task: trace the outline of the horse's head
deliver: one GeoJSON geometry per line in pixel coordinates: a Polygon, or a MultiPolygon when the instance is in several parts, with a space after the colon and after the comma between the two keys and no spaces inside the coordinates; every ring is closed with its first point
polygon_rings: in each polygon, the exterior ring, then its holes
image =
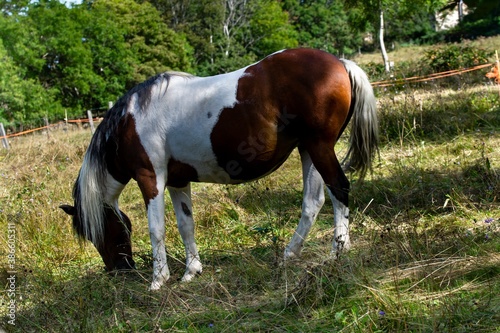
{"type": "Polygon", "coordinates": [[[120,210],[118,215],[114,209],[108,207],[104,207],[104,224],[102,241],[98,242],[92,240],[88,233],[88,228],[86,228],[81,221],[77,202],[75,206],[67,205],[63,205],[59,206],[62,210],[72,217],[73,221],[73,227],[78,236],[82,239],[92,241],[102,258],[108,271],[134,269],[135,263],[132,258],[132,251],[130,238],[131,228],[131,223],[129,218],[120,210]]]}

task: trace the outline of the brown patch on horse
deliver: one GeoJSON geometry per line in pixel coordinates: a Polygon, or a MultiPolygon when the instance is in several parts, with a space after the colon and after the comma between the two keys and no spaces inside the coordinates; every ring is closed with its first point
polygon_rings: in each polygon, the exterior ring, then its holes
{"type": "Polygon", "coordinates": [[[131,269],[135,269],[135,263],[132,257],[132,252],[130,236],[132,231],[132,228],[130,220],[124,213],[120,211],[121,216],[118,216],[114,209],[106,208],[106,215],[105,236],[106,242],[97,248],[102,257],[108,271],[116,270],[131,269]]]}
{"type": "Polygon", "coordinates": [[[237,95],[237,102],[233,107],[223,109],[210,137],[213,149],[219,165],[235,180],[249,180],[261,177],[277,169],[287,158],[293,149],[301,142],[308,139],[329,142],[332,150],[345,125],[349,113],[351,98],[351,89],[349,77],[342,63],[335,57],[327,53],[309,49],[297,49],[273,55],[248,68],[238,82],[237,95]]]}
{"type": "Polygon", "coordinates": [[[108,170],[115,179],[125,185],[132,178],[136,180],[143,194],[144,199],[147,205],[150,200],[158,195],[158,191],[156,181],[156,173],[147,153],[144,148],[140,140],[136,131],[136,125],[134,117],[130,114],[126,114],[121,118],[114,141],[110,139],[106,154],[108,170]]]}
{"type": "Polygon", "coordinates": [[[191,182],[198,182],[198,174],[196,169],[192,166],[186,163],[177,160],[171,157],[168,162],[167,169],[167,186],[178,188],[182,188],[187,186],[191,182]]]}

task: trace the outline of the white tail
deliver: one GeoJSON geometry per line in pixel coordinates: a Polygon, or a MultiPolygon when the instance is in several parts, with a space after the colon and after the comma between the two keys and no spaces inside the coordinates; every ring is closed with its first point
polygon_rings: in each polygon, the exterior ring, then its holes
{"type": "Polygon", "coordinates": [[[341,59],[349,75],[352,88],[352,102],[351,106],[352,114],[349,149],[343,162],[346,170],[351,170],[359,173],[361,179],[365,177],[367,171],[371,169],[373,158],[378,150],[378,126],[376,100],[373,91],[373,89],[365,72],[353,62],[345,59],[341,59]]]}

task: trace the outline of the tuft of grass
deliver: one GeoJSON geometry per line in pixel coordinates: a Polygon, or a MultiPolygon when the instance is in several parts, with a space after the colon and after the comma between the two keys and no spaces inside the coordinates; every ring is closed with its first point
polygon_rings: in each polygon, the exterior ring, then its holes
{"type": "MultiPolygon", "coordinates": [[[[203,274],[187,285],[178,282],[184,271],[184,249],[177,230],[172,206],[167,197],[166,222],[166,240],[172,279],[158,292],[147,291],[153,270],[145,209],[138,187],[131,183],[120,197],[121,209],[130,216],[133,226],[133,248],[138,270],[117,275],[105,273],[98,252],[89,244],[79,245],[72,232],[69,218],[57,208],[59,204],[71,202],[71,190],[90,137],[88,132],[53,132],[50,138],[38,135],[13,140],[11,151],[0,150],[0,279],[6,283],[10,273],[7,242],[9,223],[16,226],[16,327],[8,323],[8,287],[0,296],[0,327],[15,332],[276,332],[471,332],[498,332],[500,319],[500,204],[500,165],[499,100],[495,91],[476,87],[458,91],[437,89],[379,93],[381,140],[380,157],[372,173],[361,183],[352,178],[351,223],[352,250],[334,261],[329,256],[333,234],[332,203],[326,202],[306,242],[301,259],[283,264],[282,253],[296,226],[301,213],[302,189],[299,155],[295,152],[279,171],[254,183],[233,186],[193,184],[193,203],[197,238],[204,267],[203,274]]],[[[338,146],[339,153],[345,152],[346,138],[338,146]]]]}

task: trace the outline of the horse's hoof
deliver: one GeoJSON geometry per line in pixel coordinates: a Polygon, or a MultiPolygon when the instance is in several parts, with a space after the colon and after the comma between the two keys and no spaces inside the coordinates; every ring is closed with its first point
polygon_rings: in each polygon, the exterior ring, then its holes
{"type": "Polygon", "coordinates": [[[190,282],[195,276],[200,275],[201,275],[202,271],[201,268],[200,270],[193,272],[195,273],[191,272],[186,271],[186,272],[182,278],[181,277],[181,282],[190,282]]]}
{"type": "Polygon", "coordinates": [[[115,270],[122,271],[126,271],[135,270],[136,268],[136,266],[134,260],[131,258],[124,258],[117,263],[115,267],[115,270]]]}
{"type": "Polygon", "coordinates": [[[156,281],[153,281],[149,289],[149,291],[156,291],[160,289],[162,285],[163,284],[156,281]]]}
{"type": "Polygon", "coordinates": [[[160,289],[169,278],[170,276],[168,275],[166,276],[158,276],[154,278],[149,289],[149,291],[156,291],[160,289]]]}
{"type": "Polygon", "coordinates": [[[283,257],[285,262],[288,261],[290,261],[299,258],[300,254],[300,252],[292,251],[291,249],[287,248],[286,248],[284,252],[284,257],[283,257]]]}

